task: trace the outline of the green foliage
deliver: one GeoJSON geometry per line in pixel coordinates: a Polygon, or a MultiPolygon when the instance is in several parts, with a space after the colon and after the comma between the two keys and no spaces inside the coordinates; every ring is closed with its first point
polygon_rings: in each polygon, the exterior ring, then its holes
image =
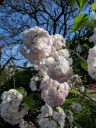
{"type": "Polygon", "coordinates": [[[24,94],[26,90],[22,87],[18,88],[16,88],[17,91],[24,95],[24,94]]]}
{"type": "MultiPolygon", "coordinates": [[[[93,103],[89,101],[85,101],[84,98],[80,97],[75,97],[75,98],[71,96],[71,98],[68,98],[64,104],[63,106],[62,104],[62,108],[65,110],[71,110],[73,113],[74,117],[74,121],[73,126],[77,126],[77,128],[93,128],[95,124],[95,119],[94,121],[95,113],[92,113],[91,109],[95,110],[93,109],[95,108],[96,110],[96,103],[93,103]],[[82,109],[83,110],[79,111],[75,109],[75,110],[71,108],[71,105],[74,103],[80,103],[82,105],[82,109]]],[[[69,128],[71,127],[69,126],[70,127],[66,126],[68,125],[67,123],[65,128],[69,128]]]]}
{"type": "Polygon", "coordinates": [[[75,4],[75,0],[68,0],[69,5],[72,6],[75,4]]]}
{"type": "Polygon", "coordinates": [[[31,77],[35,75],[36,75],[37,72],[32,68],[33,69],[27,69],[16,72],[14,77],[15,79],[15,81],[16,87],[20,87],[21,86],[25,88],[27,88],[29,84],[30,80],[31,77]]]}
{"type": "Polygon", "coordinates": [[[76,4],[77,3],[80,10],[81,10],[87,1],[85,0],[76,0],[76,4]]]}
{"type": "Polygon", "coordinates": [[[83,62],[85,61],[80,60],[80,62],[82,69],[85,69],[83,70],[88,71],[88,66],[87,62],[83,62]]]}
{"type": "Polygon", "coordinates": [[[28,105],[29,109],[33,112],[31,113],[35,113],[35,114],[39,112],[41,107],[43,103],[43,101],[41,99],[40,92],[36,92],[33,94],[32,92],[28,97],[27,95],[24,99],[24,102],[28,105]]]}
{"type": "MultiPolygon", "coordinates": [[[[17,70],[17,71],[14,76],[13,76],[2,84],[1,86],[0,84],[0,94],[4,91],[6,91],[12,88],[14,88],[14,80],[15,82],[15,88],[18,89],[19,88],[20,90],[20,87],[23,87],[25,90],[30,92],[29,84],[30,80],[32,77],[32,76],[36,75],[37,72],[32,68],[27,68],[29,69],[19,70],[21,69],[17,70]]],[[[22,91],[22,88],[21,89],[22,91]]]]}
{"type": "Polygon", "coordinates": [[[74,94],[81,95],[79,91],[74,89],[71,89],[70,92],[74,94]]]}
{"type": "Polygon", "coordinates": [[[96,3],[94,3],[91,5],[92,11],[95,11],[96,13],[96,3]]]}
{"type": "Polygon", "coordinates": [[[4,82],[9,80],[11,78],[11,74],[9,69],[5,68],[0,75],[0,87],[3,83],[4,85],[4,82]]]}
{"type": "Polygon", "coordinates": [[[69,5],[72,6],[73,6],[76,2],[79,8],[79,10],[83,10],[82,9],[87,1],[85,0],[68,0],[69,5]]]}
{"type": "Polygon", "coordinates": [[[75,119],[74,124],[78,126],[78,125],[82,127],[80,128],[92,128],[93,124],[93,122],[94,122],[92,118],[92,114],[89,109],[84,106],[83,105],[83,110],[81,111],[74,111],[74,113],[75,119]]]}
{"type": "Polygon", "coordinates": [[[74,20],[74,22],[72,27],[73,31],[75,31],[83,28],[88,24],[89,20],[89,16],[86,14],[79,14],[74,20]]]}

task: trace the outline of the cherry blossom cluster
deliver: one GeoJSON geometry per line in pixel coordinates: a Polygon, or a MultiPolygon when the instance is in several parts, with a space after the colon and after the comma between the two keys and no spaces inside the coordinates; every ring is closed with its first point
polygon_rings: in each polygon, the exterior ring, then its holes
{"type": "Polygon", "coordinates": [[[52,44],[53,44],[52,39],[48,32],[47,31],[43,29],[38,27],[35,27],[28,30],[25,30],[23,33],[23,38],[24,46],[23,46],[22,45],[20,50],[23,55],[24,56],[29,60],[31,61],[35,68],[35,69],[39,69],[40,67],[40,65],[42,65],[44,59],[48,56],[49,56],[50,52],[51,52],[51,48],[52,44]],[[29,50],[26,51],[26,48],[29,50]],[[26,47],[27,48],[24,47],[25,45],[26,47]]]}
{"type": "MultiPolygon", "coordinates": [[[[71,78],[73,74],[72,73],[72,60],[69,56],[69,52],[67,48],[66,47],[66,42],[64,38],[60,35],[58,34],[54,35],[50,35],[47,31],[39,27],[35,27],[30,29],[23,32],[23,42],[24,42],[20,49],[21,54],[31,61],[35,69],[39,72],[37,76],[32,77],[31,81],[30,82],[30,88],[32,92],[39,90],[41,91],[41,97],[42,99],[45,103],[45,105],[41,107],[41,114],[38,115],[37,119],[39,124],[41,128],[57,128],[59,124],[60,128],[64,128],[65,120],[65,114],[62,108],[56,106],[62,105],[65,101],[70,89],[68,82],[71,78]],[[56,107],[54,111],[52,107],[56,107]]],[[[10,89],[12,90],[6,91],[1,95],[2,103],[0,104],[0,108],[1,116],[5,121],[13,125],[18,124],[19,122],[19,127],[21,128],[25,128],[29,127],[28,123],[22,118],[27,114],[28,110],[28,108],[23,102],[23,94],[14,89],[10,89]]]]}
{"type": "Polygon", "coordinates": [[[10,123],[12,125],[14,125],[20,123],[21,119],[23,119],[23,117],[27,114],[28,110],[28,106],[26,104],[22,103],[23,97],[23,95],[15,89],[11,89],[8,91],[3,92],[3,94],[1,96],[2,101],[0,105],[0,113],[1,117],[5,120],[3,121],[10,123]]]}
{"type": "Polygon", "coordinates": [[[62,108],[60,107],[56,107],[55,111],[54,109],[53,111],[52,107],[47,104],[45,104],[45,105],[41,107],[41,113],[37,116],[37,120],[41,128],[58,128],[56,127],[64,128],[65,122],[65,118],[66,116],[62,108]]]}
{"type": "Polygon", "coordinates": [[[94,46],[94,47],[89,49],[89,53],[87,61],[88,65],[88,72],[91,77],[96,80],[96,46],[94,46]]]}
{"type": "Polygon", "coordinates": [[[48,80],[42,81],[41,80],[41,84],[40,87],[42,91],[41,92],[41,98],[48,104],[52,106],[56,106],[61,105],[63,104],[69,92],[69,88],[70,90],[68,83],[67,82],[61,83],[57,82],[59,81],[53,80],[49,78],[48,80]]]}
{"type": "Polygon", "coordinates": [[[94,33],[89,39],[90,42],[94,42],[95,47],[94,45],[94,47],[89,49],[88,60],[87,58],[88,68],[88,72],[91,77],[95,80],[96,80],[96,44],[95,46],[96,42],[96,27],[94,30],[94,33]]]}
{"type": "Polygon", "coordinates": [[[72,66],[71,68],[72,63],[72,59],[70,58],[69,57],[69,52],[67,48],[66,47],[66,42],[64,38],[60,35],[58,34],[54,35],[50,35],[47,31],[39,27],[35,27],[28,30],[24,31],[23,36],[24,47],[23,45],[20,50],[21,54],[27,58],[27,59],[31,61],[33,65],[36,70],[40,70],[45,77],[45,73],[46,74],[51,78],[60,82],[63,82],[69,80],[72,75],[72,66]]]}
{"type": "MultiPolygon", "coordinates": [[[[69,58],[69,52],[67,48],[66,47],[66,42],[64,38],[60,35],[58,34],[54,35],[50,35],[47,31],[43,29],[38,27],[35,27],[28,30],[24,31],[23,35],[24,45],[20,50],[22,54],[23,55],[29,60],[31,61],[33,65],[36,70],[39,70],[39,73],[42,74],[43,78],[43,79],[40,86],[41,90],[41,96],[44,101],[50,105],[59,105],[63,103],[64,103],[65,99],[68,94],[69,90],[69,86],[66,82],[71,78],[72,74],[72,60],[73,59],[69,58]],[[53,96],[52,96],[51,95],[51,92],[54,90],[53,96]],[[55,98],[56,99],[58,100],[56,104],[55,98]],[[42,89],[42,83],[44,87],[42,89]],[[53,98],[50,98],[50,96],[51,96],[53,98]],[[46,89],[44,88],[47,87],[46,89]],[[57,97],[56,95],[57,93],[57,97]],[[61,91],[62,90],[64,91],[61,91]],[[48,93],[45,93],[46,92],[48,93]]],[[[32,91],[36,91],[37,87],[36,86],[36,82],[35,80],[31,80],[30,85],[30,87],[32,91]]]]}
{"type": "Polygon", "coordinates": [[[71,78],[73,74],[72,73],[72,58],[68,57],[70,56],[69,53],[68,49],[66,47],[66,42],[64,38],[60,35],[58,34],[54,35],[50,35],[47,31],[39,27],[36,27],[32,28],[23,32],[23,44],[20,49],[21,54],[27,58],[29,60],[30,60],[34,67],[39,73],[39,76],[33,76],[30,82],[30,88],[32,92],[36,91],[39,89],[41,92],[41,97],[42,99],[45,103],[45,105],[41,107],[41,114],[38,115],[38,121],[41,128],[54,128],[58,127],[58,123],[60,126],[60,128],[64,128],[65,118],[65,114],[62,108],[56,106],[62,105],[65,101],[70,89],[68,82],[71,78]],[[53,110],[52,107],[56,107],[56,111],[53,110]],[[38,81],[41,84],[39,85],[38,86],[38,81]]]}

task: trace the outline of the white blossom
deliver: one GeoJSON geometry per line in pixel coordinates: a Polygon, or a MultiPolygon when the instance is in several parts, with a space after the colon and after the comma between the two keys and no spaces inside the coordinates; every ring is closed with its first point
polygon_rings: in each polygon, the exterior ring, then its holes
{"type": "Polygon", "coordinates": [[[36,80],[35,82],[32,78],[30,82],[30,87],[31,91],[36,91],[37,89],[36,84],[36,80]]]}
{"type": "Polygon", "coordinates": [[[23,99],[23,95],[21,93],[14,89],[10,89],[12,90],[6,91],[4,92],[1,97],[2,101],[0,105],[0,112],[1,116],[4,120],[4,121],[9,123],[13,125],[14,125],[20,122],[21,119],[26,115],[28,110],[28,106],[26,106],[23,102],[23,104],[21,103],[23,99]]]}
{"type": "Polygon", "coordinates": [[[49,79],[45,81],[42,81],[40,86],[42,90],[41,92],[41,96],[44,101],[48,104],[52,106],[60,105],[63,104],[69,92],[69,88],[70,90],[68,83],[67,82],[61,83],[57,83],[59,82],[51,79],[49,79]]]}
{"type": "Polygon", "coordinates": [[[61,49],[61,48],[66,46],[66,40],[63,38],[64,37],[59,34],[54,34],[56,35],[52,35],[53,43],[53,48],[54,46],[57,50],[60,49],[61,49]]]}
{"type": "MultiPolygon", "coordinates": [[[[66,116],[62,108],[58,107],[56,107],[56,110],[54,110],[50,107],[52,106],[47,105],[47,107],[51,109],[52,112],[50,116],[50,110],[48,115],[48,111],[43,111],[43,114],[41,110],[41,113],[37,116],[37,120],[41,128],[57,128],[57,127],[59,123],[60,128],[64,128],[65,122],[65,118],[66,116]],[[47,113],[47,118],[46,116],[47,113]]],[[[43,106],[42,107],[42,108],[46,108],[46,105],[45,105],[43,106]]]]}
{"type": "Polygon", "coordinates": [[[44,105],[46,106],[42,106],[41,109],[42,114],[44,114],[44,117],[52,116],[53,112],[53,109],[47,104],[44,105]]]}
{"type": "Polygon", "coordinates": [[[50,122],[49,120],[48,128],[56,128],[57,127],[57,123],[53,120],[51,120],[50,122]]]}
{"type": "Polygon", "coordinates": [[[57,106],[56,111],[54,111],[53,115],[53,119],[58,122],[61,127],[59,128],[64,128],[65,122],[65,118],[66,116],[62,108],[58,107],[57,106]]]}
{"type": "Polygon", "coordinates": [[[79,54],[83,53],[82,52],[82,48],[80,44],[78,43],[77,47],[76,48],[76,52],[79,54]]]}
{"type": "Polygon", "coordinates": [[[29,88],[30,86],[31,91],[33,91],[33,92],[37,90],[38,89],[37,84],[39,80],[40,82],[40,78],[37,76],[33,76],[30,81],[29,88]]]}
{"type": "Polygon", "coordinates": [[[19,127],[22,128],[36,128],[32,122],[28,122],[23,119],[22,118],[19,124],[19,127]]]}
{"type": "Polygon", "coordinates": [[[48,56],[51,51],[51,47],[53,43],[52,39],[48,32],[45,30],[39,27],[36,27],[32,28],[23,32],[23,41],[25,46],[29,49],[29,53],[26,52],[23,46],[20,48],[20,51],[23,56],[24,56],[33,63],[34,67],[38,70],[40,65],[41,62],[42,64],[42,60],[48,56]]]}
{"type": "Polygon", "coordinates": [[[71,80],[72,74],[72,68],[70,66],[70,62],[69,64],[68,60],[66,60],[63,56],[59,56],[58,60],[54,61],[50,66],[48,69],[47,74],[48,72],[49,77],[53,79],[58,81],[59,82],[64,83],[62,82],[67,82],[70,78],[71,80]]]}
{"type": "Polygon", "coordinates": [[[47,118],[39,118],[39,120],[38,121],[41,128],[48,128],[49,123],[49,119],[47,118]]]}
{"type": "Polygon", "coordinates": [[[96,46],[94,46],[94,47],[89,49],[88,60],[87,58],[88,68],[88,72],[91,77],[96,80],[96,46]]]}
{"type": "Polygon", "coordinates": [[[73,103],[71,106],[71,108],[75,110],[80,111],[83,109],[81,104],[79,103],[73,103]]]}
{"type": "Polygon", "coordinates": [[[82,93],[83,92],[85,91],[85,87],[83,85],[79,87],[79,89],[82,93]]]}

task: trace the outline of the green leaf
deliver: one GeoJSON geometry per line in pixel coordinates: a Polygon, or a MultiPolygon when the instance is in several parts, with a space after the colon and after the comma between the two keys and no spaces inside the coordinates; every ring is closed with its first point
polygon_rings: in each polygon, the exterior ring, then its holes
{"type": "Polygon", "coordinates": [[[18,88],[16,88],[17,91],[23,94],[25,93],[25,89],[22,87],[18,88]]]}
{"type": "Polygon", "coordinates": [[[76,30],[84,28],[89,22],[89,15],[85,14],[81,14],[77,16],[74,20],[73,26],[72,27],[73,31],[77,31],[76,30]]]}
{"type": "Polygon", "coordinates": [[[31,111],[33,107],[32,95],[28,96],[26,96],[23,100],[28,106],[31,111]]]}
{"type": "Polygon", "coordinates": [[[88,64],[85,62],[81,60],[80,61],[81,67],[86,71],[88,71],[88,64]]]}
{"type": "Polygon", "coordinates": [[[91,5],[92,11],[96,11],[96,3],[94,3],[91,5]]]}
{"type": "Polygon", "coordinates": [[[75,0],[68,0],[68,4],[71,6],[73,6],[75,4],[75,0]]]}
{"type": "Polygon", "coordinates": [[[79,91],[74,89],[71,89],[70,92],[76,94],[81,95],[79,91]]]}
{"type": "Polygon", "coordinates": [[[90,93],[86,95],[92,99],[92,100],[96,101],[96,93],[90,93]]]}
{"type": "Polygon", "coordinates": [[[87,1],[85,0],[76,0],[77,3],[80,10],[81,10],[87,1]]]}
{"type": "Polygon", "coordinates": [[[24,100],[24,103],[28,105],[29,109],[33,112],[31,113],[37,113],[38,109],[39,111],[42,105],[42,103],[40,99],[40,93],[33,93],[35,94],[32,93],[28,96],[24,97],[23,102],[24,100]]]}

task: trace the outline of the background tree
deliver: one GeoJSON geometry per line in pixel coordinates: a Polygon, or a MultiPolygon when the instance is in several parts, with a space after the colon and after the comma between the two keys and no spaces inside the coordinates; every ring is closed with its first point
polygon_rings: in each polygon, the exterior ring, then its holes
{"type": "MultiPolygon", "coordinates": [[[[86,29],[82,29],[74,32],[72,30],[72,26],[74,18],[80,13],[80,11],[76,3],[74,5],[74,0],[71,2],[68,0],[65,1],[63,0],[21,0],[5,0],[3,3],[3,5],[0,5],[0,34],[2,38],[0,38],[0,46],[3,46],[2,52],[2,56],[1,61],[2,59],[2,66],[1,64],[2,68],[5,63],[6,65],[6,59],[8,63],[8,64],[12,66],[13,65],[18,65],[20,66],[25,60],[19,53],[19,46],[22,42],[22,32],[27,29],[34,26],[39,26],[48,30],[50,34],[55,34],[57,33],[63,35],[68,41],[73,40],[74,44],[75,42],[75,40],[80,36],[86,34],[86,29]],[[19,60],[19,64],[15,59],[14,64],[12,63],[14,62],[9,59],[12,58],[21,58],[21,63],[19,60]]],[[[90,14],[91,12],[90,8],[88,5],[95,1],[91,0],[85,4],[85,8],[82,10],[90,14]],[[87,11],[86,10],[87,7],[87,11]]]]}
{"type": "Polygon", "coordinates": [[[72,36],[73,36],[74,33],[71,30],[71,26],[73,22],[73,20],[79,12],[76,4],[72,6],[71,7],[68,0],[64,1],[65,0],[26,0],[22,1],[22,0],[17,1],[11,0],[5,0],[4,4],[0,6],[0,26],[1,30],[0,32],[3,37],[2,41],[1,41],[3,45],[14,45],[22,43],[21,38],[22,40],[21,34],[24,30],[37,25],[44,28],[49,31],[49,33],[53,34],[58,33],[62,34],[64,37],[68,38],[72,36]]]}

